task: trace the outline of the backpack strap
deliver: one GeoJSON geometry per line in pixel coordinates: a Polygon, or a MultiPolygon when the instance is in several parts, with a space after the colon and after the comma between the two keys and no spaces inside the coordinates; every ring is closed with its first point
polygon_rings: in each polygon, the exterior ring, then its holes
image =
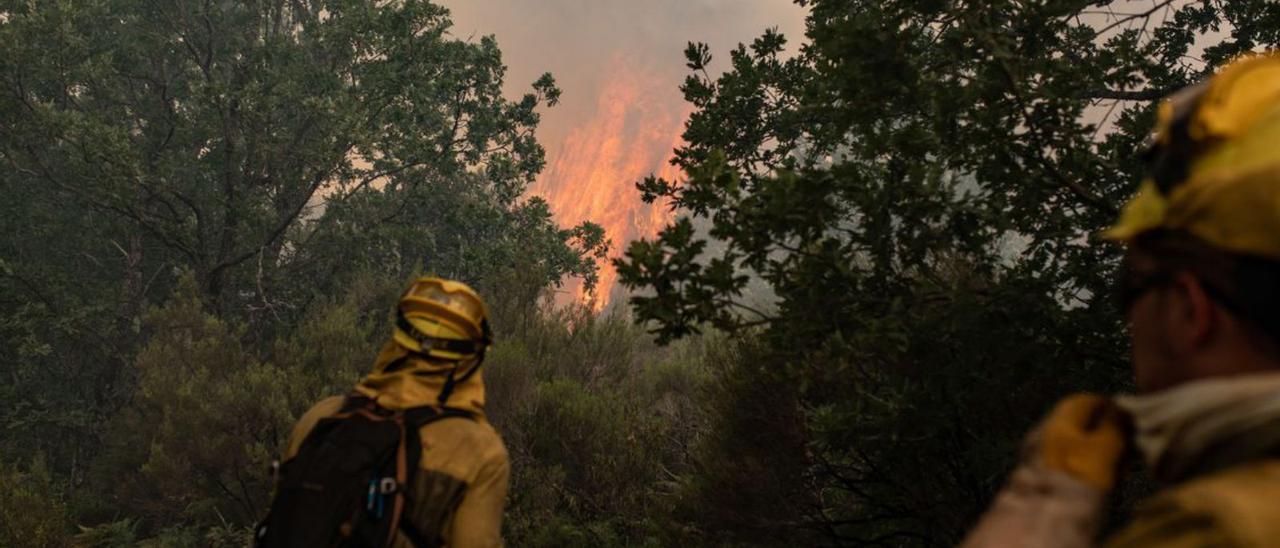
{"type": "Polygon", "coordinates": [[[335,416],[347,416],[361,410],[368,411],[380,416],[391,416],[393,412],[378,405],[375,399],[369,397],[357,392],[353,392],[345,397],[339,411],[335,416]]]}
{"type": "Polygon", "coordinates": [[[433,405],[417,407],[408,409],[404,411],[406,422],[417,429],[419,429],[435,421],[447,418],[465,418],[474,420],[475,416],[473,413],[462,409],[433,405]]]}
{"type": "MultiPolygon", "coordinates": [[[[393,504],[393,510],[391,516],[391,527],[388,532],[385,546],[390,547],[394,541],[402,516],[405,504],[406,491],[408,487],[408,479],[410,475],[407,442],[409,438],[417,438],[416,431],[414,436],[407,435],[406,421],[404,413],[395,413],[395,419],[399,428],[400,439],[396,453],[396,469],[395,478],[397,486],[393,504]]],[[[415,444],[420,452],[420,444],[415,444]]],[[[416,467],[416,462],[411,464],[416,467]]]]}
{"type": "Polygon", "coordinates": [[[402,519],[410,487],[408,482],[416,473],[421,457],[421,441],[419,432],[422,427],[438,420],[454,417],[474,418],[473,414],[461,409],[433,406],[421,406],[394,413],[394,417],[400,429],[400,440],[396,457],[396,476],[397,490],[393,505],[390,533],[387,539],[387,548],[391,545],[398,531],[403,533],[416,546],[430,546],[420,531],[407,521],[402,519]]]}
{"type": "Polygon", "coordinates": [[[418,548],[427,548],[434,547],[439,545],[439,541],[433,541],[429,539],[414,525],[407,520],[401,520],[398,525],[399,532],[405,536],[410,542],[414,546],[418,548]]]}

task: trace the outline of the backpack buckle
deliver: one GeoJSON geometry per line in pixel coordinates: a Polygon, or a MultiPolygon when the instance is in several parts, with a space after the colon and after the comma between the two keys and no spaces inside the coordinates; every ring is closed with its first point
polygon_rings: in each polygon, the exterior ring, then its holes
{"type": "Polygon", "coordinates": [[[396,493],[398,489],[398,484],[394,478],[390,477],[383,477],[379,484],[379,493],[382,495],[390,495],[396,493]]]}

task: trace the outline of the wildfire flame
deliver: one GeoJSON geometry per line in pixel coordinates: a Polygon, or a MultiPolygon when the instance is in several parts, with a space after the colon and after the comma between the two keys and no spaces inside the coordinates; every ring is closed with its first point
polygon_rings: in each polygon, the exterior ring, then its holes
{"type": "MultiPolygon", "coordinates": [[[[636,181],[652,173],[671,180],[679,170],[670,164],[672,150],[680,144],[684,118],[687,113],[680,102],[668,100],[672,89],[669,82],[619,58],[599,94],[594,115],[570,130],[543,174],[532,186],[531,191],[546,198],[558,222],[568,226],[588,220],[601,225],[612,244],[611,257],[619,256],[627,243],[638,238],[654,236],[672,217],[664,203],[644,204],[634,186],[636,181]]],[[[608,305],[615,292],[617,273],[606,260],[600,267],[598,287],[588,293],[578,279],[568,284],[571,296],[600,312],[608,305]]]]}

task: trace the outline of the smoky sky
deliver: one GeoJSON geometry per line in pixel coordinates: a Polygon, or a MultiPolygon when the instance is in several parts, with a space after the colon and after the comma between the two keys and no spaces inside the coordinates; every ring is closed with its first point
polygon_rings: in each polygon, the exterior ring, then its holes
{"type": "Polygon", "coordinates": [[[559,106],[544,111],[539,137],[553,156],[560,140],[594,110],[598,93],[620,64],[643,72],[647,78],[661,80],[646,88],[674,110],[684,110],[678,87],[687,73],[683,53],[687,41],[706,42],[717,59],[712,69],[725,70],[728,51],[739,43],[748,43],[767,29],[774,26],[790,38],[789,50],[794,52],[803,38],[805,10],[786,0],[445,0],[441,2],[452,11],[455,37],[477,40],[483,35],[495,35],[508,67],[506,91],[512,98],[524,93],[535,78],[544,72],[552,72],[564,93],[559,106]]]}

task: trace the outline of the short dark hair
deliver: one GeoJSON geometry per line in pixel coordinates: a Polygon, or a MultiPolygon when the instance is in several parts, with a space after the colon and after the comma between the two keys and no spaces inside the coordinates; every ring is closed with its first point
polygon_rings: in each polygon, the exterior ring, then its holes
{"type": "Polygon", "coordinates": [[[1280,345],[1280,261],[1257,256],[1226,251],[1184,231],[1160,229],[1147,232],[1136,237],[1130,244],[1130,254],[1139,254],[1150,260],[1158,271],[1169,274],[1185,271],[1198,278],[1215,301],[1257,329],[1275,345],[1280,345]]]}

